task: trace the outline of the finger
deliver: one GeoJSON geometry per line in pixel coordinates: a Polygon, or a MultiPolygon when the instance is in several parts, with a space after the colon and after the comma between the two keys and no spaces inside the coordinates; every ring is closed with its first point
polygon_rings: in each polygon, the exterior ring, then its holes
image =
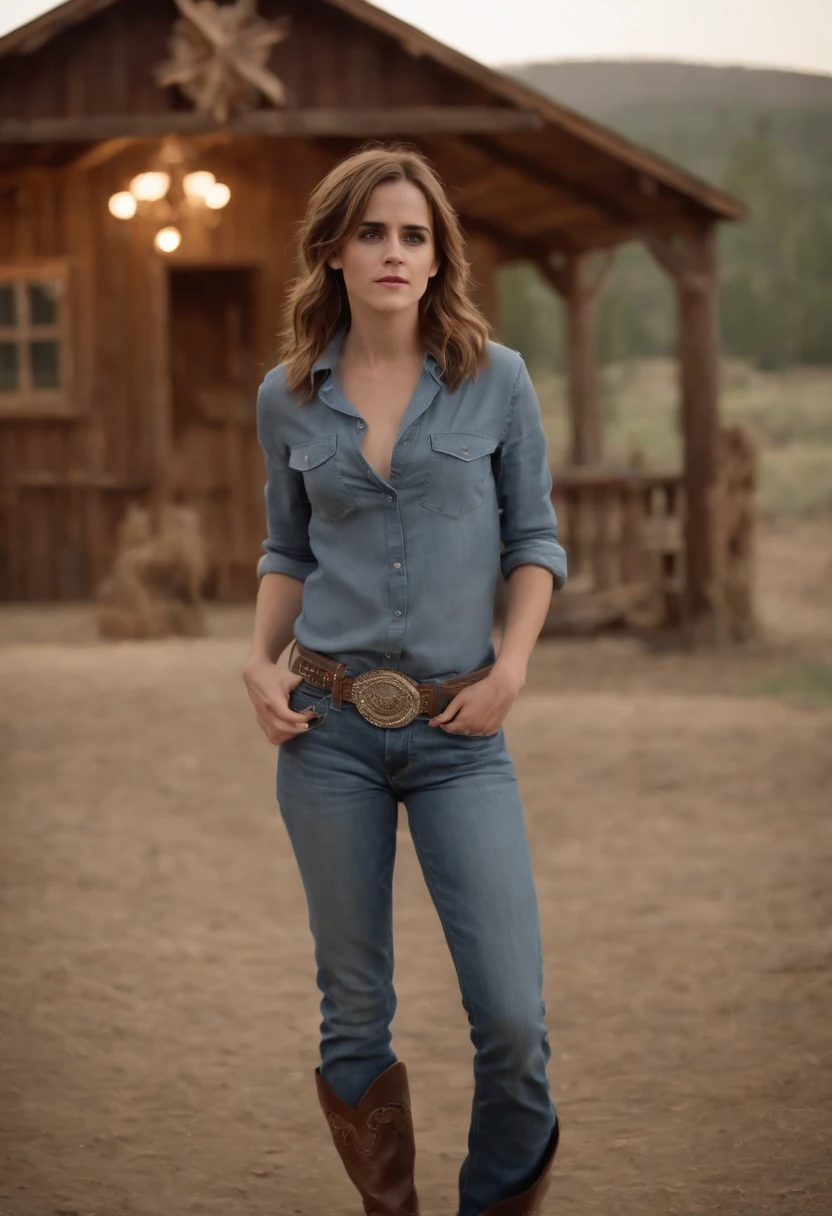
{"type": "Polygon", "coordinates": [[[283,726],[279,729],[273,728],[266,729],[265,733],[272,744],[279,745],[297,737],[303,734],[309,729],[308,724],[304,723],[303,725],[297,728],[283,726]]]}
{"type": "Polygon", "coordinates": [[[471,727],[458,713],[450,722],[444,724],[440,722],[440,727],[448,733],[455,733],[459,734],[470,733],[471,727]]]}
{"type": "Polygon", "coordinates": [[[453,699],[443,711],[430,720],[430,725],[442,725],[453,720],[456,716],[462,707],[458,697],[453,699]]]}
{"type": "Polygon", "coordinates": [[[300,711],[294,711],[287,706],[273,709],[271,713],[272,720],[285,726],[290,726],[295,727],[304,722],[308,722],[312,718],[317,716],[311,707],[300,711]]]}

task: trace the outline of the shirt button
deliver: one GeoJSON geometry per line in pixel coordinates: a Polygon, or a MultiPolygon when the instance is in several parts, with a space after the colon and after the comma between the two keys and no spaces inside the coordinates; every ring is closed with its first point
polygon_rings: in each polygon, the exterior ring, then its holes
{"type": "Polygon", "coordinates": [[[400,569],[402,564],[399,562],[394,562],[393,564],[394,568],[399,569],[400,569]]]}
{"type": "Polygon", "coordinates": [[[468,446],[464,445],[463,444],[462,449],[461,449],[463,453],[467,453],[469,449],[468,446]]]}
{"type": "Polygon", "coordinates": [[[403,611],[399,610],[395,610],[394,615],[397,617],[401,617],[403,611]]]}
{"type": "Polygon", "coordinates": [[[364,428],[364,423],[360,421],[359,421],[357,425],[359,430],[364,428]]]}
{"type": "Polygon", "coordinates": [[[404,446],[407,446],[409,443],[409,441],[407,440],[403,440],[402,442],[404,446]]]}
{"type": "Polygon", "coordinates": [[[310,459],[309,455],[305,455],[304,458],[304,463],[309,463],[310,459]]]}
{"type": "Polygon", "coordinates": [[[385,653],[385,658],[390,659],[394,656],[390,653],[385,653]]]}
{"type": "Polygon", "coordinates": [[[388,493],[385,497],[388,502],[392,502],[393,500],[393,496],[389,494],[388,493]]]}

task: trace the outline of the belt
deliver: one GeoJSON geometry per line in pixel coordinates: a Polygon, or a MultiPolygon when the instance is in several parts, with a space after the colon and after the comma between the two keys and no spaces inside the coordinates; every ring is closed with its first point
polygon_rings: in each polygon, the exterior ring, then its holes
{"type": "Polygon", "coordinates": [[[362,716],[373,725],[390,729],[404,727],[421,715],[432,717],[441,712],[461,690],[484,679],[493,670],[491,665],[444,682],[419,683],[395,669],[380,668],[365,672],[356,677],[346,677],[346,665],[310,651],[295,641],[290,655],[289,670],[301,675],[309,683],[331,694],[331,704],[338,709],[344,702],[353,704],[362,716]]]}

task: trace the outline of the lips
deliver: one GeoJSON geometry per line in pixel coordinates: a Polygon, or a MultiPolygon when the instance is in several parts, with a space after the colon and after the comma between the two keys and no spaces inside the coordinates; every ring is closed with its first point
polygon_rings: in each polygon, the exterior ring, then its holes
{"type": "Polygon", "coordinates": [[[386,276],[376,281],[379,283],[385,283],[407,285],[407,280],[404,279],[398,276],[386,276]]]}

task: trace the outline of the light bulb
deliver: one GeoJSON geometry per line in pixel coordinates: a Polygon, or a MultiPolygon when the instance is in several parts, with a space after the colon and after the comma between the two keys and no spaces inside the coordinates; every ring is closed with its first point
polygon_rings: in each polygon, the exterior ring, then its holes
{"type": "Polygon", "coordinates": [[[133,194],[128,191],[122,191],[114,194],[108,199],[108,208],[111,214],[115,217],[124,220],[129,219],[136,215],[137,207],[136,199],[133,194]]]}
{"type": "Polygon", "coordinates": [[[183,189],[187,197],[192,200],[204,200],[211,189],[215,184],[215,175],[208,171],[194,171],[185,176],[182,183],[183,189]]]}
{"type": "Polygon", "coordinates": [[[176,250],[179,246],[181,242],[181,235],[177,227],[169,226],[158,231],[154,239],[155,247],[161,252],[166,253],[170,253],[176,250]]]}
{"type": "Polygon", "coordinates": [[[140,174],[130,181],[130,191],[138,201],[154,202],[158,201],[164,197],[170,187],[170,176],[163,172],[152,171],[140,174]]]}
{"type": "Polygon", "coordinates": [[[211,186],[205,195],[204,200],[206,206],[214,210],[218,210],[226,206],[230,199],[231,193],[230,189],[226,184],[218,182],[211,186]]]}

